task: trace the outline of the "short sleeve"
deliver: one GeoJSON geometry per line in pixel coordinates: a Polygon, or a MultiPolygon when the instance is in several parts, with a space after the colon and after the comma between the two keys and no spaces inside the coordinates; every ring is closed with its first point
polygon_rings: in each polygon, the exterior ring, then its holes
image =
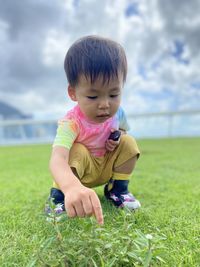
{"type": "Polygon", "coordinates": [[[69,150],[72,146],[79,132],[79,128],[75,120],[63,120],[58,122],[58,126],[56,136],[54,140],[53,147],[57,146],[61,146],[66,148],[69,150]]]}
{"type": "Polygon", "coordinates": [[[120,107],[117,112],[117,116],[119,121],[119,129],[121,129],[125,131],[131,130],[130,129],[130,127],[127,121],[127,120],[124,110],[120,107]]]}

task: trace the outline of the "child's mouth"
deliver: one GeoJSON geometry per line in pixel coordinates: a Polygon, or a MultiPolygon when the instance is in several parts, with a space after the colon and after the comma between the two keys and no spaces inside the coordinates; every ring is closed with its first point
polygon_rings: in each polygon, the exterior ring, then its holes
{"type": "Polygon", "coordinates": [[[98,115],[97,118],[98,119],[101,121],[102,120],[103,121],[107,120],[110,116],[109,114],[100,114],[102,115],[98,115]]]}
{"type": "Polygon", "coordinates": [[[103,115],[99,115],[96,117],[101,118],[108,118],[109,116],[109,114],[101,114],[103,115]]]}
{"type": "Polygon", "coordinates": [[[97,115],[97,117],[108,117],[110,115],[108,113],[104,113],[104,114],[97,115]]]}

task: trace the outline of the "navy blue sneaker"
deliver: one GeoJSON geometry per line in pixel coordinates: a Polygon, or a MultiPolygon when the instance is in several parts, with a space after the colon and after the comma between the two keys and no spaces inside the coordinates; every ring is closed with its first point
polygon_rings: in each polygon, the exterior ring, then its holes
{"type": "Polygon", "coordinates": [[[129,192],[128,191],[126,192],[118,193],[115,191],[111,189],[112,190],[108,190],[109,186],[108,183],[106,186],[105,184],[104,193],[105,197],[110,201],[117,207],[120,208],[124,208],[124,207],[129,209],[130,210],[136,210],[140,208],[141,206],[140,202],[129,192]]]}

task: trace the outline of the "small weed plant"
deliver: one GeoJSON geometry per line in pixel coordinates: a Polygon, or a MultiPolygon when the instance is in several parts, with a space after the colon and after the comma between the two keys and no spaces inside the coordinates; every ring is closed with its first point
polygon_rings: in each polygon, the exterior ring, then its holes
{"type": "MultiPolygon", "coordinates": [[[[36,254],[32,259],[28,266],[84,266],[93,267],[132,266],[142,266],[147,267],[154,263],[165,262],[161,255],[164,251],[164,240],[166,239],[165,235],[152,234],[152,233],[145,234],[136,228],[134,213],[127,210],[112,210],[112,214],[109,214],[113,221],[113,227],[107,227],[106,222],[104,226],[98,226],[94,218],[76,219],[68,219],[66,213],[57,214],[54,210],[56,207],[51,200],[51,206],[52,212],[47,215],[47,222],[51,224],[52,230],[52,236],[45,240],[44,240],[36,254]],[[74,233],[73,238],[70,232],[74,233]]],[[[108,213],[105,217],[109,216],[108,213]]]]}

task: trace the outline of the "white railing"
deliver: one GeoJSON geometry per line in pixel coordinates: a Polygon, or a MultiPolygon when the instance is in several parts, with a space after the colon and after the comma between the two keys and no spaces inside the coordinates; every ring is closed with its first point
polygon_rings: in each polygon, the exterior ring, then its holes
{"type": "Polygon", "coordinates": [[[188,111],[167,112],[153,113],[147,113],[132,115],[129,116],[129,121],[132,128],[132,132],[135,136],[145,138],[154,137],[152,138],[163,137],[179,137],[186,136],[184,137],[196,136],[200,136],[200,110],[192,110],[188,111]]]}
{"type": "MultiPolygon", "coordinates": [[[[137,138],[148,138],[169,137],[192,136],[200,136],[200,110],[196,110],[194,111],[164,112],[158,113],[152,113],[129,115],[128,120],[131,127],[130,133],[134,135],[137,138]]],[[[43,143],[51,143],[55,136],[57,125],[57,120],[41,120],[25,119],[23,120],[0,120],[0,145],[13,145],[20,144],[43,143]]]]}

